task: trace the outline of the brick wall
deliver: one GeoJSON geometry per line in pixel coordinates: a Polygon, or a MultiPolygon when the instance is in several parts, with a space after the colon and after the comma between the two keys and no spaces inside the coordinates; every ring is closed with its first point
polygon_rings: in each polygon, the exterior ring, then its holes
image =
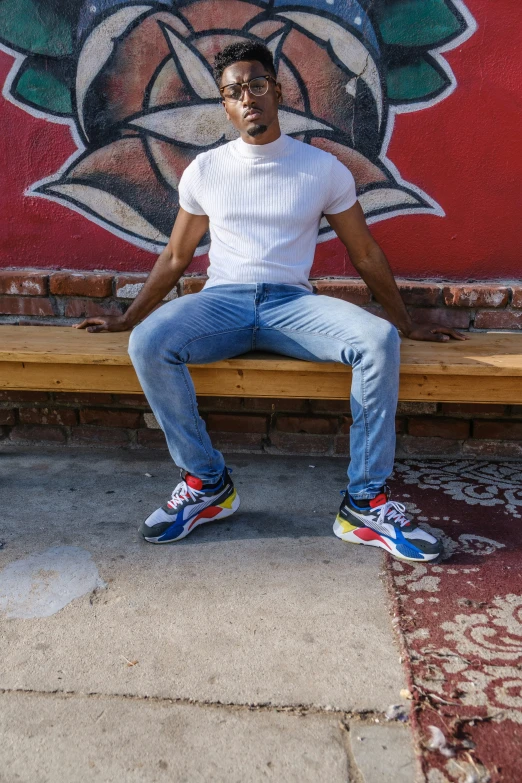
{"type": "MultiPolygon", "coordinates": [[[[91,445],[112,447],[165,448],[165,441],[143,396],[0,391],[0,437],[4,442],[91,445]]],[[[348,456],[350,416],[348,401],[291,400],[205,397],[200,399],[200,410],[216,446],[222,450],[296,454],[348,456]]],[[[0,270],[0,323],[63,325],[73,323],[83,316],[122,313],[138,293],[146,278],[144,274],[56,272],[0,270]]],[[[398,455],[522,458],[522,406],[400,403],[397,417],[398,455]]],[[[464,330],[505,329],[522,329],[522,285],[507,283],[451,283],[399,280],[398,284],[409,310],[417,320],[427,319],[464,330]]],[[[318,292],[350,301],[378,314],[383,312],[361,280],[323,279],[314,281],[318,292]]],[[[201,290],[205,278],[185,277],[167,299],[201,290]]]]}

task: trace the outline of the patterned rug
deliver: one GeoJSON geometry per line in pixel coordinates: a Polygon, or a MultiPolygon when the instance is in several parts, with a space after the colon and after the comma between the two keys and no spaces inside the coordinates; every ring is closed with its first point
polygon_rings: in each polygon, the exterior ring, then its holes
{"type": "Polygon", "coordinates": [[[522,783],[522,462],[495,463],[463,460],[421,460],[396,463],[393,484],[393,497],[406,503],[409,514],[427,528],[443,535],[445,550],[444,561],[436,566],[409,565],[388,559],[388,578],[397,626],[408,671],[409,689],[402,695],[413,700],[412,722],[427,783],[522,783]]]}

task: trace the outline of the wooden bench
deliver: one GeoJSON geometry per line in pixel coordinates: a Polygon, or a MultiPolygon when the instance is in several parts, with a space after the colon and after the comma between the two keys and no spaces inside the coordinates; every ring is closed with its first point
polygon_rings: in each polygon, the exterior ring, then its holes
{"type": "MultiPolygon", "coordinates": [[[[40,327],[1,325],[0,330],[0,389],[124,393],[141,393],[141,389],[127,353],[128,333],[93,334],[68,327],[40,327]]],[[[522,404],[522,333],[471,333],[469,342],[452,341],[444,344],[403,340],[401,354],[400,399],[406,401],[467,402],[522,404]]],[[[339,364],[306,362],[276,355],[254,353],[206,365],[191,365],[190,370],[198,395],[226,396],[345,399],[349,397],[350,369],[339,364]]]]}

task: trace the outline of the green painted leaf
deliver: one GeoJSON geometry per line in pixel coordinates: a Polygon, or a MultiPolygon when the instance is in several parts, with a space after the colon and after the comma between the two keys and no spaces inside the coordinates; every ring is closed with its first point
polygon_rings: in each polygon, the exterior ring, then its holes
{"type": "Polygon", "coordinates": [[[54,114],[65,115],[72,115],[72,103],[70,90],[63,82],[47,71],[31,67],[27,67],[16,82],[15,97],[25,102],[54,114]]]}
{"type": "Polygon", "coordinates": [[[424,59],[405,65],[392,68],[387,73],[387,87],[388,97],[391,101],[400,102],[418,101],[436,95],[449,83],[448,79],[424,59]]]}
{"type": "MultiPolygon", "coordinates": [[[[71,54],[73,50],[73,29],[67,13],[60,14],[57,9],[57,4],[40,0],[0,0],[0,39],[14,48],[22,51],[52,56],[61,56],[71,54]]],[[[65,5],[69,0],[61,0],[65,5]]]]}
{"type": "Polygon", "coordinates": [[[457,34],[461,27],[459,19],[443,0],[389,0],[381,8],[378,18],[379,28],[383,39],[386,44],[410,47],[427,47],[432,46],[457,34]]]}

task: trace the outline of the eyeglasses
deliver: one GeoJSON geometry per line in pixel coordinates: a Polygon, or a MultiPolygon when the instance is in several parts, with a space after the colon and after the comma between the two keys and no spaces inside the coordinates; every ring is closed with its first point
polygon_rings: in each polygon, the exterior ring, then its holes
{"type": "Polygon", "coordinates": [[[268,90],[269,80],[273,81],[276,85],[276,79],[269,75],[256,77],[245,83],[233,83],[220,88],[220,91],[225,99],[233,101],[239,101],[242,97],[244,88],[247,88],[251,95],[258,97],[266,94],[268,90]]]}

